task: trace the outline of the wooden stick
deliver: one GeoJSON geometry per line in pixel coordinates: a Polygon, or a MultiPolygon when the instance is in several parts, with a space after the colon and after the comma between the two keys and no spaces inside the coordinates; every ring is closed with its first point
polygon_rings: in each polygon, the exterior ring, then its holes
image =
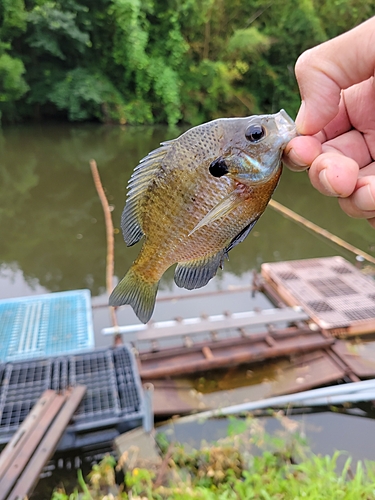
{"type": "Polygon", "coordinates": [[[275,210],[290,219],[298,223],[322,236],[326,238],[336,244],[357,255],[362,257],[369,262],[375,265],[375,257],[372,256],[342,239],[296,213],[295,212],[276,201],[271,199],[269,205],[275,210]]]}
{"type": "MultiPolygon", "coordinates": [[[[90,162],[90,166],[95,186],[102,205],[105,219],[107,245],[106,268],[106,288],[109,296],[113,289],[114,261],[114,228],[109,204],[102,185],[96,162],[93,158],[90,162]]],[[[118,324],[115,312],[115,308],[110,307],[110,312],[113,326],[118,326],[118,324]]]]}

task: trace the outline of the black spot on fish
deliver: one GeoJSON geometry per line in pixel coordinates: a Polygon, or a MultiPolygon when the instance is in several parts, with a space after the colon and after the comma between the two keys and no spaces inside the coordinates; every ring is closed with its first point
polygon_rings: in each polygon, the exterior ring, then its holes
{"type": "Polygon", "coordinates": [[[211,174],[215,177],[220,177],[227,174],[229,171],[224,159],[221,157],[219,157],[210,164],[209,170],[211,174]]]}

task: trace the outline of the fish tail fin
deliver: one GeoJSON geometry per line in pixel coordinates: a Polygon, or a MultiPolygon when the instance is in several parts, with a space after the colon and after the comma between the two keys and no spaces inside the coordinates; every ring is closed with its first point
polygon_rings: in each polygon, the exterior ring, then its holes
{"type": "Polygon", "coordinates": [[[121,281],[120,281],[112,292],[109,298],[109,305],[114,306],[118,306],[128,304],[132,307],[139,320],[146,324],[150,319],[154,309],[157,291],[159,281],[151,282],[147,281],[132,267],[121,281]]]}

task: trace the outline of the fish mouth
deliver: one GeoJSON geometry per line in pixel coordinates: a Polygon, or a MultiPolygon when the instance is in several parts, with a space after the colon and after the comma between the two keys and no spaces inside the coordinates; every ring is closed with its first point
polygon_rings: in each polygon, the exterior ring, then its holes
{"type": "Polygon", "coordinates": [[[281,109],[275,116],[275,120],[276,126],[280,135],[284,138],[287,143],[292,139],[298,135],[296,129],[296,125],[293,119],[288,115],[284,109],[281,109]]]}

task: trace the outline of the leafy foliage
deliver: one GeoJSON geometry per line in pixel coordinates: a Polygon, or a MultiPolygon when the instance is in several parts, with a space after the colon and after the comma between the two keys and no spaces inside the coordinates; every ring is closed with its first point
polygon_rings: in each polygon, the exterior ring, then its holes
{"type": "Polygon", "coordinates": [[[88,120],[93,117],[100,119],[101,117],[112,116],[117,112],[120,124],[124,119],[122,110],[125,104],[121,96],[108,79],[99,72],[93,73],[86,69],[79,67],[67,72],[64,79],[54,85],[53,89],[48,95],[49,100],[59,109],[67,111],[69,120],[74,121],[88,120]]]}
{"type": "Polygon", "coordinates": [[[283,2],[270,2],[266,0],[183,0],[31,0],[0,0],[0,112],[5,120],[58,116],[72,121],[95,120],[106,122],[137,124],[166,123],[173,125],[181,121],[194,124],[220,116],[245,115],[256,112],[269,112],[285,107],[291,114],[298,109],[299,97],[293,70],[296,59],[302,51],[350,28],[374,14],[375,0],[287,0],[283,2]]]}
{"type": "Polygon", "coordinates": [[[237,421],[231,426],[243,430],[209,447],[206,443],[198,450],[186,451],[182,445],[174,444],[167,451],[162,465],[156,470],[151,467],[139,467],[129,465],[134,461],[129,452],[125,452],[126,459],[120,458],[117,467],[112,457],[107,456],[89,473],[89,484],[85,483],[81,473],[78,474],[78,481],[83,493],[79,493],[77,489],[69,496],[62,490],[55,490],[52,500],[73,500],[78,498],[123,500],[127,499],[184,500],[196,499],[205,500],[225,499],[230,500],[295,500],[301,498],[308,500],[329,500],[341,498],[348,500],[375,500],[374,471],[374,463],[367,463],[365,468],[360,461],[354,470],[351,469],[351,459],[348,457],[343,467],[338,467],[339,452],[335,452],[332,456],[317,456],[308,451],[306,445],[302,446],[297,423],[285,417],[279,417],[285,430],[281,435],[268,435],[257,420],[249,420],[244,427],[242,421],[237,421]],[[119,471],[124,465],[128,466],[123,484],[116,485],[115,470],[119,471]],[[250,453],[250,448],[256,444],[262,452],[254,454],[250,453]]]}
{"type": "Polygon", "coordinates": [[[70,11],[65,11],[55,2],[48,1],[36,6],[28,13],[27,18],[30,30],[30,35],[26,38],[29,44],[37,53],[49,55],[63,60],[67,58],[67,54],[65,53],[64,46],[74,44],[74,50],[83,53],[86,46],[89,45],[89,34],[81,31],[77,24],[77,11],[86,10],[74,2],[70,11]]]}
{"type": "Polygon", "coordinates": [[[25,71],[24,65],[20,59],[11,57],[9,54],[3,53],[0,57],[0,102],[14,101],[20,98],[27,91],[28,87],[22,76],[25,71]]]}

